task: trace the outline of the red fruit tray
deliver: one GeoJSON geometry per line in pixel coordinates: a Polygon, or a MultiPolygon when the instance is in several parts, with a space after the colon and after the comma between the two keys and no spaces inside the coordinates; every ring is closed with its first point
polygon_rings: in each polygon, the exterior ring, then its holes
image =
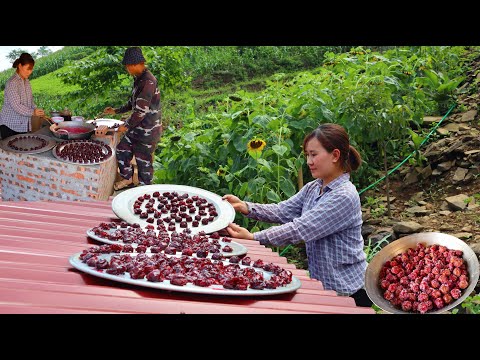
{"type": "MultiPolygon", "coordinates": [[[[182,185],[170,184],[155,184],[149,185],[141,186],[123,191],[114,198],[112,202],[112,210],[119,218],[130,224],[138,223],[141,227],[145,227],[151,224],[157,224],[159,219],[173,216],[171,210],[166,213],[158,213],[161,200],[158,200],[167,193],[173,196],[174,192],[182,201],[184,196],[194,199],[198,198],[206,202],[200,206],[206,206],[205,214],[200,222],[194,226],[193,221],[189,222],[178,222],[170,220],[169,226],[167,226],[167,231],[180,233],[188,228],[191,234],[194,234],[203,231],[208,234],[223,229],[233,222],[235,217],[235,211],[232,205],[228,201],[223,200],[221,196],[201,188],[182,185]],[[135,205],[139,198],[143,198],[140,208],[140,212],[145,213],[145,218],[135,212],[135,205]],[[153,200],[151,212],[147,212],[147,204],[153,200]],[[208,208],[214,215],[210,217],[208,208]],[[144,199],[146,194],[149,199],[144,199]],[[208,217],[208,221],[202,222],[208,217]]],[[[195,205],[195,213],[191,215],[199,215],[200,209],[195,205]]],[[[183,210],[178,210],[177,214],[183,210]]],[[[167,205],[161,209],[164,210],[167,205]]]]}
{"type": "Polygon", "coordinates": [[[1,144],[2,149],[10,152],[28,154],[42,153],[51,149],[56,145],[56,141],[48,136],[37,134],[18,134],[7,138],[3,140],[1,144]]]}
{"type": "Polygon", "coordinates": [[[114,154],[114,150],[109,145],[97,140],[84,140],[76,139],[74,140],[69,140],[59,143],[53,148],[52,153],[54,157],[61,161],[81,165],[96,165],[110,160],[114,154]]]}
{"type": "MultiPolygon", "coordinates": [[[[195,285],[192,281],[187,281],[183,277],[184,284],[175,286],[174,282],[166,279],[149,280],[147,275],[140,275],[139,278],[132,278],[131,273],[126,271],[121,274],[116,274],[108,273],[106,269],[97,268],[96,266],[92,267],[83,262],[81,258],[82,253],[77,253],[72,255],[69,259],[70,264],[77,269],[91,275],[114,281],[140,286],[154,288],[162,290],[174,291],[215,295],[246,296],[255,296],[274,295],[293,292],[302,286],[299,279],[291,275],[291,281],[287,284],[272,288],[254,289],[249,286],[243,290],[227,288],[219,284],[214,284],[207,286],[203,286],[195,285]]],[[[236,265],[242,270],[248,269],[250,273],[254,272],[258,275],[262,276],[265,281],[271,280],[274,274],[261,268],[240,264],[232,264],[228,261],[221,261],[224,267],[236,265]]],[[[112,256],[126,256],[123,254],[109,253],[107,254],[99,254],[97,258],[110,263],[112,256]]],[[[150,257],[161,256],[158,254],[128,254],[133,258],[140,256],[146,256],[150,257]]],[[[182,257],[175,255],[162,255],[168,258],[176,257],[178,261],[182,261],[182,257]]],[[[199,262],[209,262],[209,259],[199,259],[199,262]]],[[[193,261],[191,257],[183,257],[183,259],[188,258],[193,261]]]]}
{"type": "MultiPolygon", "coordinates": [[[[129,234],[128,229],[130,229],[130,226],[125,229],[118,227],[105,230],[105,232],[109,235],[117,233],[122,233],[122,229],[124,234],[117,240],[113,240],[109,238],[97,235],[94,228],[89,229],[86,233],[89,237],[106,244],[116,244],[125,245],[130,243],[135,250],[138,244],[132,241],[123,241],[124,238],[128,238],[129,234]]],[[[219,251],[223,257],[240,256],[245,254],[249,251],[246,247],[234,241],[227,237],[218,237],[218,243],[220,246],[219,251]],[[230,251],[226,251],[224,250],[227,245],[230,249],[230,251]]],[[[159,230],[152,230],[158,237],[159,230]]],[[[144,234],[146,233],[145,229],[141,229],[144,234]]],[[[208,236],[203,237],[208,240],[209,236],[208,236]]],[[[151,252],[149,248],[147,248],[147,252],[151,252]]],[[[209,254],[210,257],[213,254],[209,254]]],[[[170,239],[167,240],[170,242],[170,239]]]]}

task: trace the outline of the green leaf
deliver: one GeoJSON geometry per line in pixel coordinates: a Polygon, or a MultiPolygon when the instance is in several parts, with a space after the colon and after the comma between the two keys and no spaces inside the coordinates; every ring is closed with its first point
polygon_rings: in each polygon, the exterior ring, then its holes
{"type": "Polygon", "coordinates": [[[256,115],[252,120],[252,124],[258,125],[263,128],[267,128],[267,127],[269,123],[272,119],[270,116],[266,115],[256,115]]]}
{"type": "Polygon", "coordinates": [[[267,128],[273,132],[277,132],[277,131],[281,126],[281,121],[278,119],[271,119],[266,125],[267,128]]]}
{"type": "Polygon", "coordinates": [[[277,203],[281,201],[281,199],[274,191],[270,190],[269,190],[266,195],[268,200],[270,200],[272,202],[277,203]]]}
{"type": "Polygon", "coordinates": [[[282,179],[280,182],[280,188],[285,194],[288,198],[292,196],[296,193],[296,189],[295,186],[290,179],[285,179],[287,178],[282,177],[282,179]]]}
{"type": "Polygon", "coordinates": [[[289,168],[293,170],[296,170],[295,166],[291,159],[286,159],[286,162],[289,168]]]}
{"type": "Polygon", "coordinates": [[[257,162],[265,167],[270,171],[272,171],[270,164],[268,161],[262,158],[259,158],[257,162]]]}
{"type": "Polygon", "coordinates": [[[234,119],[235,119],[244,112],[242,111],[244,110],[241,110],[236,112],[232,114],[231,113],[231,118],[234,119]]]}
{"type": "Polygon", "coordinates": [[[210,173],[207,175],[209,179],[213,182],[214,186],[218,187],[220,185],[220,181],[216,175],[217,174],[211,173],[210,173]]]}
{"type": "Polygon", "coordinates": [[[238,133],[233,136],[233,143],[236,150],[241,153],[245,152],[247,149],[246,145],[247,143],[247,139],[246,141],[242,134],[238,134],[238,133]]]}
{"type": "Polygon", "coordinates": [[[246,192],[248,188],[248,182],[244,182],[238,191],[238,196],[241,198],[245,197],[246,192]]]}
{"type": "Polygon", "coordinates": [[[432,70],[432,71],[426,69],[425,68],[424,73],[426,76],[430,81],[434,88],[438,88],[439,84],[440,86],[439,77],[436,72],[432,70]]]}
{"type": "Polygon", "coordinates": [[[297,170],[302,167],[305,162],[305,158],[304,157],[300,157],[295,160],[295,166],[297,170]]]}
{"type": "Polygon", "coordinates": [[[272,148],[274,152],[280,156],[283,156],[286,151],[288,150],[286,146],[275,144],[272,148]]]}
{"type": "Polygon", "coordinates": [[[187,142],[193,142],[195,138],[195,136],[196,134],[192,132],[188,132],[190,133],[186,133],[183,137],[183,140],[187,142]]]}
{"type": "Polygon", "coordinates": [[[205,167],[197,167],[198,170],[204,173],[209,173],[210,171],[211,170],[205,167]]]}

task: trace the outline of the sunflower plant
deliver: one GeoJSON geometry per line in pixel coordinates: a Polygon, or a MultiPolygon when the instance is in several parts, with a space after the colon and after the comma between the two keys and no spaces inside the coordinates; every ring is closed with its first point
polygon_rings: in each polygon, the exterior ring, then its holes
{"type": "Polygon", "coordinates": [[[262,139],[256,138],[254,138],[247,143],[247,151],[250,156],[256,160],[257,160],[261,157],[262,151],[265,147],[266,146],[266,142],[262,139]]]}

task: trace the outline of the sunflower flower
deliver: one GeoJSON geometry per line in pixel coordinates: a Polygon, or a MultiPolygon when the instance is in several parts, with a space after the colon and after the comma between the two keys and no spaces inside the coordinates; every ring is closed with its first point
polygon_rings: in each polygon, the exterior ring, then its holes
{"type": "Polygon", "coordinates": [[[266,145],[266,143],[263,139],[255,138],[254,138],[247,143],[247,151],[253,158],[258,159],[266,145]]]}
{"type": "Polygon", "coordinates": [[[222,167],[219,167],[219,168],[216,173],[218,177],[225,177],[226,173],[226,169],[222,167]]]}

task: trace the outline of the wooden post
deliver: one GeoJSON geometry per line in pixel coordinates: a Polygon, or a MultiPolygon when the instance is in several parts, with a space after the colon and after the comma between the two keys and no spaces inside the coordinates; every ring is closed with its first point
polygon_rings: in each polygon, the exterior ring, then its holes
{"type": "Polygon", "coordinates": [[[301,190],[304,184],[303,183],[303,170],[301,166],[298,171],[298,177],[297,181],[298,185],[298,190],[301,190]]]}

